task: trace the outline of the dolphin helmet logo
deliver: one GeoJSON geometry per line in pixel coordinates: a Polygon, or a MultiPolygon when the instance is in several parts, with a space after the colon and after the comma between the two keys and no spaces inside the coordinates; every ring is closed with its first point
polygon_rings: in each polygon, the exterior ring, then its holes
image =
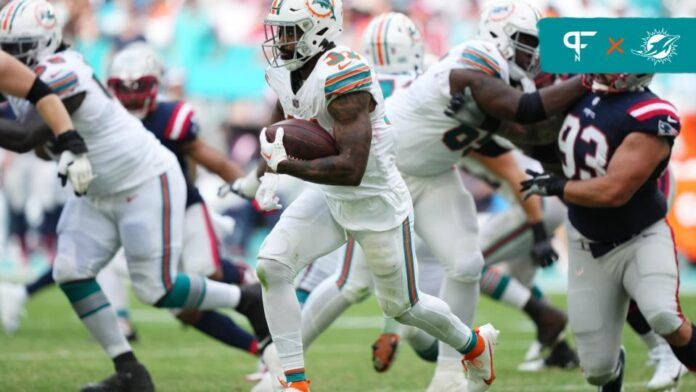
{"type": "Polygon", "coordinates": [[[671,61],[671,57],[677,54],[676,50],[677,48],[676,42],[680,39],[680,35],[671,35],[664,30],[657,30],[647,33],[647,37],[643,39],[641,50],[630,50],[634,54],[649,59],[656,65],[671,61]]]}

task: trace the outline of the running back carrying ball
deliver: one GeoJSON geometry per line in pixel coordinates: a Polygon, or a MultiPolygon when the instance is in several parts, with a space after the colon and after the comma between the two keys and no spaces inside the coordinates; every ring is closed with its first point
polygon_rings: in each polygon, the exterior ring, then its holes
{"type": "Polygon", "coordinates": [[[276,130],[280,127],[284,129],[283,144],[289,157],[294,159],[307,160],[311,160],[339,154],[333,137],[317,123],[309,121],[296,119],[288,119],[276,123],[266,128],[266,137],[269,142],[274,142],[276,130]]]}

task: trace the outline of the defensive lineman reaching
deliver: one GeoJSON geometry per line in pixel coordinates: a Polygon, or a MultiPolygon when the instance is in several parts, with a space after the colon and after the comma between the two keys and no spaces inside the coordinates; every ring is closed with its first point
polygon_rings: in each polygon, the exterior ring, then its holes
{"type": "MultiPolygon", "coordinates": [[[[270,66],[267,71],[267,80],[279,97],[279,106],[285,115],[308,120],[316,119],[323,128],[332,131],[340,154],[307,162],[288,159],[282,143],[282,130],[278,130],[274,143],[267,142],[265,132],[261,133],[262,155],[271,170],[320,184],[307,190],[289,206],[264,242],[259,253],[258,275],[264,286],[264,304],[270,329],[286,374],[286,391],[309,391],[309,383],[305,375],[300,322],[300,310],[294,292],[293,280],[298,271],[307,263],[338,248],[350,237],[360,244],[365,253],[375,282],[377,298],[384,313],[400,322],[419,327],[464,354],[463,361],[473,388],[485,391],[496,377],[492,367],[493,346],[499,333],[489,324],[473,332],[454,316],[443,301],[420,292],[417,287],[415,257],[412,247],[412,206],[408,191],[394,164],[395,138],[385,120],[384,102],[375,75],[362,56],[345,47],[333,44],[342,30],[342,2],[287,0],[274,2],[265,21],[270,66]]],[[[259,193],[263,204],[273,205],[272,172],[263,177],[259,193]]]]}
{"type": "MultiPolygon", "coordinates": [[[[58,253],[54,265],[54,277],[70,301],[78,316],[114,362],[116,373],[100,383],[87,386],[86,390],[151,391],[154,387],[147,370],[139,363],[118,326],[116,315],[94,278],[120,247],[124,248],[135,295],[143,302],[161,307],[211,309],[224,307],[249,310],[244,314],[263,317],[261,309],[251,309],[249,301],[236,287],[176,272],[177,262],[180,257],[186,192],[184,179],[175,156],[158,142],[139,120],[128,113],[97,80],[81,55],[62,44],[60,30],[51,5],[43,0],[17,0],[9,3],[0,13],[0,20],[6,21],[0,29],[0,44],[26,63],[32,65],[41,78],[61,97],[88,149],[87,155],[94,168],[95,176],[84,197],[73,197],[66,203],[58,227],[58,253]]],[[[50,141],[51,137],[44,122],[31,110],[29,101],[14,97],[8,97],[19,122],[0,120],[0,146],[8,149],[26,151],[50,141]]]]}
{"type": "Polygon", "coordinates": [[[625,356],[621,346],[621,333],[629,302],[632,297],[652,329],[665,338],[680,361],[692,371],[696,371],[696,335],[692,324],[681,312],[678,296],[679,281],[674,239],[665,218],[667,203],[656,181],[666,168],[674,141],[680,130],[679,115],[674,107],[648,90],[652,74],[612,74],[586,77],[587,84],[591,89],[566,117],[558,138],[558,145],[563,157],[563,177],[554,174],[530,172],[532,179],[523,182],[523,188],[530,194],[561,197],[568,205],[569,227],[569,270],[568,305],[571,329],[574,334],[582,367],[589,383],[600,386],[600,391],[621,391],[625,356]]]}

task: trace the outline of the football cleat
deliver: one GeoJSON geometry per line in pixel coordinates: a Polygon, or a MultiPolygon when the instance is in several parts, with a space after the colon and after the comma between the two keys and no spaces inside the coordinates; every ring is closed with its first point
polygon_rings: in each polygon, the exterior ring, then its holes
{"type": "Polygon", "coordinates": [[[656,365],[655,373],[646,386],[650,391],[668,391],[677,390],[678,383],[681,377],[688,372],[687,368],[678,360],[667,343],[664,342],[650,350],[649,355],[650,360],[656,365]]]}
{"type": "Polygon", "coordinates": [[[25,287],[19,284],[2,282],[4,283],[0,283],[0,320],[4,329],[7,334],[14,334],[19,330],[21,323],[21,318],[24,313],[25,304],[28,296],[25,287]]]}
{"type": "Polygon", "coordinates": [[[304,381],[289,382],[291,383],[281,382],[283,387],[282,392],[310,392],[310,387],[309,389],[310,381],[308,380],[302,380],[304,381]]]}
{"type": "Polygon", "coordinates": [[[155,389],[153,382],[147,369],[141,363],[135,363],[126,370],[119,371],[105,379],[97,383],[92,383],[85,386],[81,389],[81,392],[153,392],[155,389]]]}
{"type": "Polygon", "coordinates": [[[400,339],[399,334],[389,333],[382,333],[372,346],[372,356],[373,368],[378,372],[387,372],[395,359],[400,339]]]}
{"type": "Polygon", "coordinates": [[[427,392],[439,392],[443,391],[454,392],[464,392],[468,391],[467,386],[467,380],[463,372],[459,361],[446,361],[440,360],[437,365],[434,375],[426,391],[427,392]]]}
{"type": "MultiPolygon", "coordinates": [[[[520,364],[517,368],[519,371],[526,372],[535,372],[545,370],[550,368],[571,369],[576,369],[579,365],[579,360],[575,351],[564,340],[556,344],[547,357],[543,359],[540,352],[538,357],[531,357],[520,364]]],[[[541,347],[541,345],[536,341],[536,346],[541,347]]]]}
{"type": "Polygon", "coordinates": [[[499,333],[491,324],[486,324],[474,330],[479,340],[473,351],[465,355],[462,361],[468,381],[468,387],[470,392],[476,392],[488,390],[494,381],[496,376],[493,362],[494,348],[496,344],[499,333]]]}

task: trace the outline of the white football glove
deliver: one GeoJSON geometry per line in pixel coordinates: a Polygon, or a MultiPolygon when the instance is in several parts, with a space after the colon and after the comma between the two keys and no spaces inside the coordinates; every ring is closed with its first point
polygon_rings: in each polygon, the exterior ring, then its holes
{"type": "Polygon", "coordinates": [[[288,159],[283,142],[284,131],[282,127],[278,127],[276,131],[274,142],[268,142],[266,136],[266,128],[263,128],[260,134],[261,155],[273,171],[277,171],[277,167],[279,163],[287,159],[288,159]]]}
{"type": "Polygon", "coordinates": [[[255,170],[253,170],[245,176],[237,179],[233,182],[223,184],[218,190],[218,197],[224,197],[231,192],[248,199],[253,199],[260,185],[259,179],[255,170]]]}
{"type": "Polygon", "coordinates": [[[91,182],[95,177],[93,174],[91,165],[86,154],[82,154],[76,155],[68,150],[61,152],[58,164],[58,175],[61,179],[63,187],[69,179],[75,193],[80,196],[85,194],[91,182]]]}
{"type": "Polygon", "coordinates": [[[259,179],[261,180],[260,185],[256,193],[255,198],[259,208],[263,211],[270,211],[280,209],[283,207],[279,202],[279,198],[276,194],[279,181],[279,175],[274,173],[266,173],[259,179]]]}

